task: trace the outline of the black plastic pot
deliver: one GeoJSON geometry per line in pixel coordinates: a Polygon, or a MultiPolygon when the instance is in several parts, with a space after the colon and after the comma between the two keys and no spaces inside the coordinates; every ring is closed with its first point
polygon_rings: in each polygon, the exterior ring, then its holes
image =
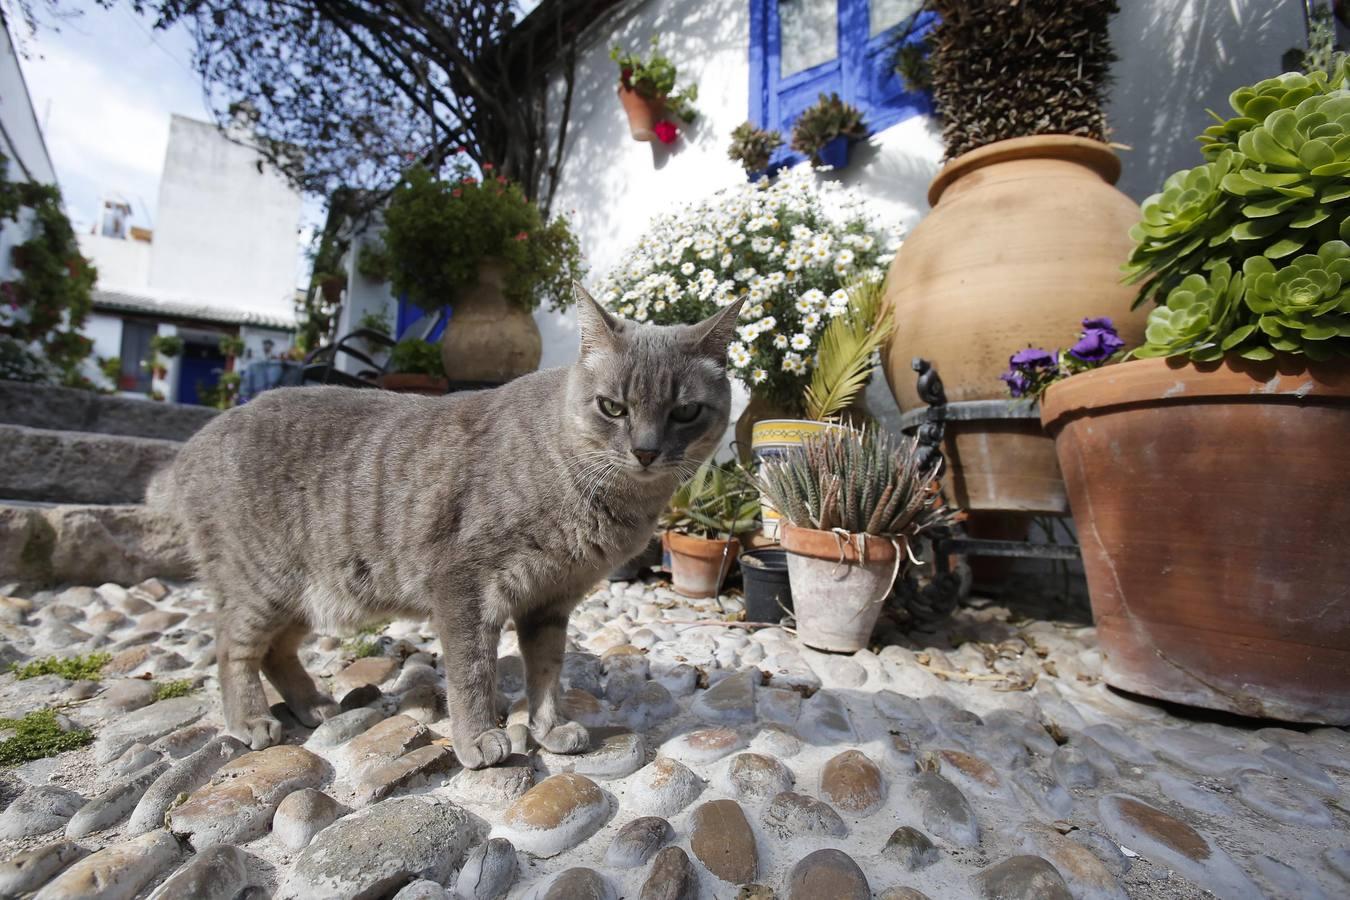
{"type": "Polygon", "coordinates": [[[786,550],[767,548],[743,552],[739,557],[744,589],[746,621],[755,622],[779,622],[784,614],[784,608],[792,611],[792,597],[789,581],[786,550]]]}

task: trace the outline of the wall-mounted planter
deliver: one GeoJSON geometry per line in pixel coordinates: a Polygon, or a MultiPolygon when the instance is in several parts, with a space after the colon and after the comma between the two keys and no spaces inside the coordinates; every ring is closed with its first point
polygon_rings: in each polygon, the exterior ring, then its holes
{"type": "Polygon", "coordinates": [[[636,141],[651,142],[657,140],[653,126],[664,110],[664,100],[645,97],[635,90],[619,85],[618,95],[628,119],[631,137],[636,141]]]}
{"type": "Polygon", "coordinates": [[[841,170],[847,167],[849,158],[850,142],[849,138],[841,135],[829,140],[817,153],[821,166],[828,166],[837,170],[841,170]]]}

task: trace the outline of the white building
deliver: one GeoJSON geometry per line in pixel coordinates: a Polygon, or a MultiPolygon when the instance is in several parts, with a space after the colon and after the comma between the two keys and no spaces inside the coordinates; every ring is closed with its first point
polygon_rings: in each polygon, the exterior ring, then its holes
{"type": "Polygon", "coordinates": [[[295,268],[302,197],[250,147],[221,133],[214,125],[175,115],[171,123],[153,231],[129,226],[129,206],[117,195],[107,195],[92,233],[79,236],[83,253],[92,259],[99,272],[92,314],[85,331],[94,341],[94,357],[120,359],[119,389],[143,395],[155,390],[171,401],[198,402],[200,390],[215,385],[228,363],[219,348],[220,337],[237,335],[245,340],[244,366],[289,349],[295,327],[295,268]],[[165,377],[154,377],[144,364],[150,357],[150,339],[155,335],[178,335],[184,342],[183,354],[167,362],[165,377]]]}
{"type": "MultiPolygon", "coordinates": [[[[657,213],[675,209],[746,179],[740,165],[726,157],[732,129],[746,120],[790,134],[791,120],[821,92],[833,91],[862,108],[874,130],[869,139],[853,147],[848,168],[833,176],[861,191],[888,222],[910,227],[928,211],[927,188],[941,163],[943,144],[923,98],[906,92],[890,68],[888,43],[920,3],[912,0],[618,0],[586,26],[580,36],[571,113],[553,211],[569,215],[594,276],[607,272],[657,213]],[[699,119],[670,147],[632,140],[616,91],[618,73],[608,54],[613,45],[645,53],[653,36],[678,68],[678,84],[697,83],[699,119]]],[[[1300,2],[1286,0],[1128,0],[1111,24],[1117,57],[1107,114],[1125,168],[1118,187],[1138,202],[1157,190],[1168,173],[1200,163],[1194,137],[1210,123],[1205,108],[1224,110],[1231,90],[1280,72],[1282,52],[1306,41],[1300,2]]],[[[539,312],[535,314],[544,338],[543,367],[569,364],[576,354],[575,316],[539,312]]],[[[385,306],[394,322],[396,305],[383,285],[369,283],[353,271],[349,306],[338,326],[342,333],[365,312],[385,306]]],[[[894,409],[883,379],[874,379],[868,400],[874,414],[894,409]]],[[[563,82],[560,70],[551,81],[550,109],[562,109],[563,82]]],[[[559,0],[545,0],[532,15],[552,15],[559,0]]]]}
{"type": "MultiPolygon", "coordinates": [[[[6,177],[10,180],[29,180],[44,184],[57,184],[57,178],[51,158],[43,138],[16,52],[7,29],[0,26],[0,153],[8,160],[6,177]]],[[[10,250],[29,239],[28,211],[24,210],[17,222],[0,221],[0,283],[16,277],[10,250]]]]}

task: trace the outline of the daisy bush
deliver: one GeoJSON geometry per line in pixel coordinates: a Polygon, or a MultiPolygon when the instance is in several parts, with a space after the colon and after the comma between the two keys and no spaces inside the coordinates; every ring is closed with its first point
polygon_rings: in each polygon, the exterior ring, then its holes
{"type": "Polygon", "coordinates": [[[721,191],[703,201],[657,218],[643,237],[598,285],[602,302],[620,315],[641,322],[673,324],[697,322],[744,295],[749,296],[729,356],[733,374],[753,392],[793,415],[801,415],[804,394],[825,322],[847,311],[846,285],[857,279],[881,279],[900,237],[879,230],[859,195],[832,182],[820,182],[808,167],[784,173],[772,184],[762,181],[721,191]]]}

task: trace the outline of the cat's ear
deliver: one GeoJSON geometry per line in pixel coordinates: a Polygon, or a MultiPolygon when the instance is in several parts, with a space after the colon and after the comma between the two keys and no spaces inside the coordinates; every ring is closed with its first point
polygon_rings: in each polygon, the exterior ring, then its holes
{"type": "Polygon", "coordinates": [[[714,359],[720,364],[725,360],[728,346],[735,334],[740,312],[747,298],[743,296],[715,314],[692,327],[691,342],[698,351],[714,359]]]}
{"type": "Polygon", "coordinates": [[[580,335],[580,356],[583,358],[599,350],[616,348],[621,323],[600,305],[579,282],[573,281],[573,288],[575,297],[580,335]]]}

